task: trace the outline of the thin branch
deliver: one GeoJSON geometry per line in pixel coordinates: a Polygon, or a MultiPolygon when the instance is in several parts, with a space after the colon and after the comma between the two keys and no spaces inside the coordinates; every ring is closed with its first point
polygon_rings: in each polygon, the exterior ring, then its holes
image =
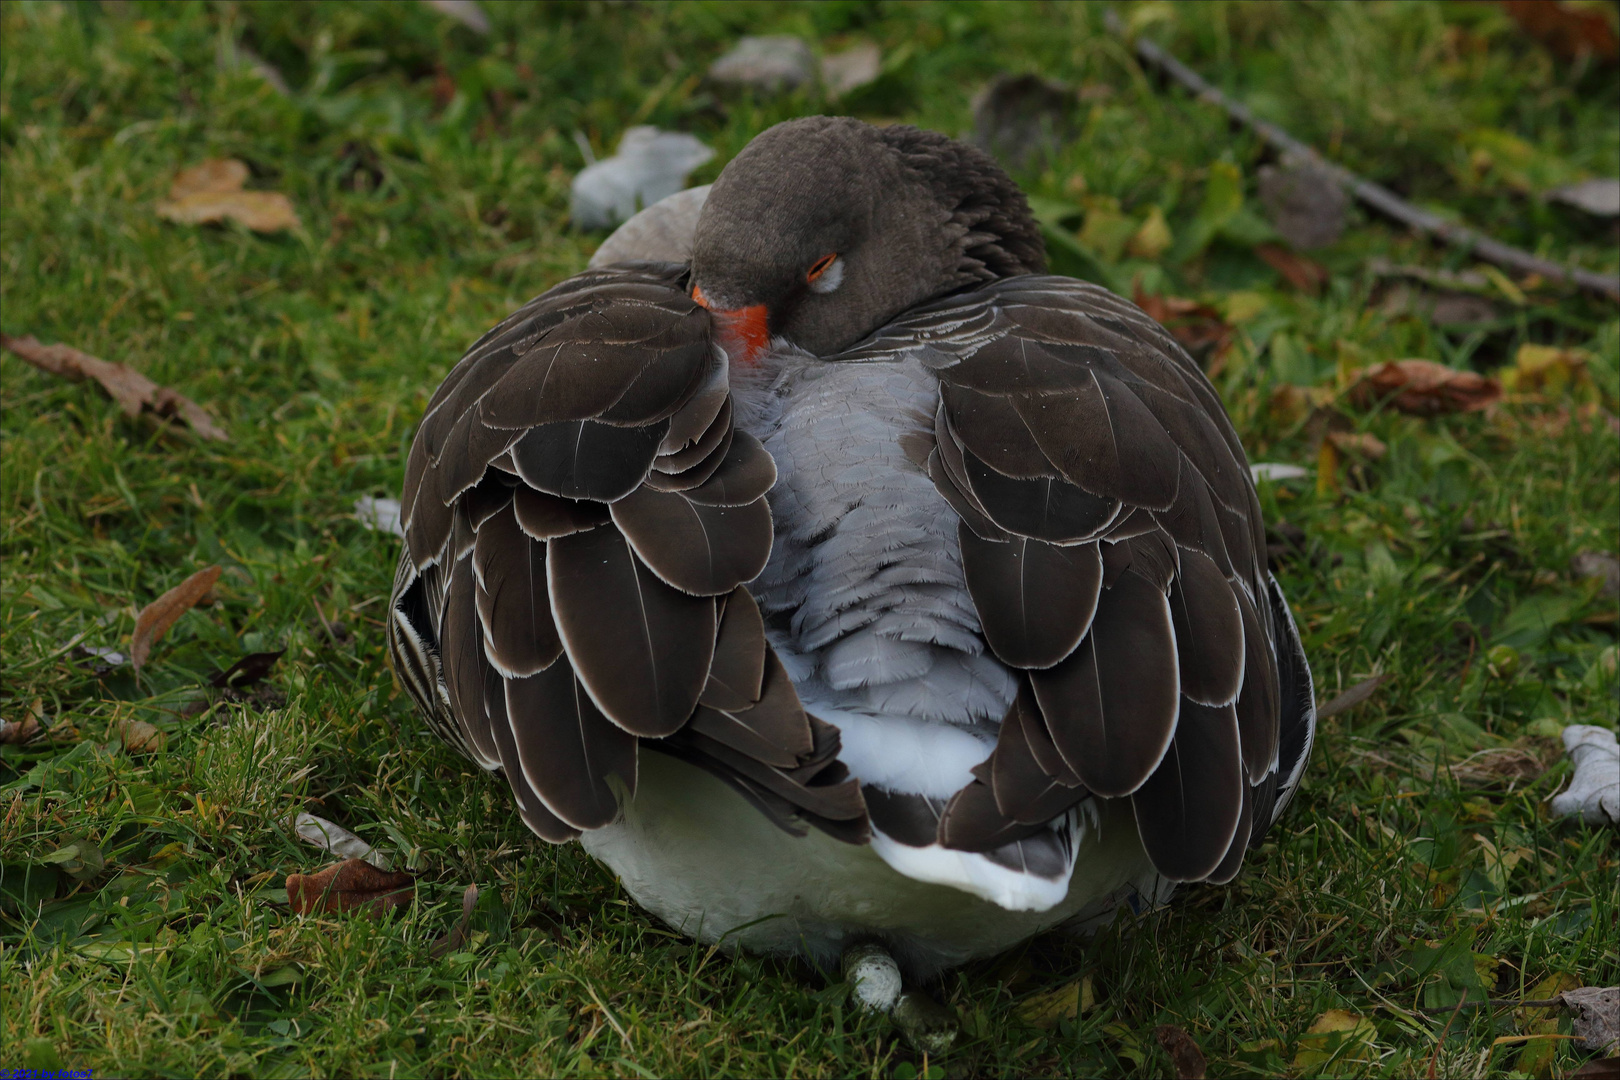
{"type": "MultiPolygon", "coordinates": [[[[1160,46],[1140,36],[1132,45],[1138,59],[1227,113],[1232,120],[1258,134],[1262,140],[1283,154],[1308,159],[1330,172],[1341,185],[1367,206],[1409,227],[1470,251],[1481,259],[1512,270],[1556,281],[1567,281],[1610,298],[1620,300],[1620,275],[1608,276],[1546,260],[1411,205],[1381,185],[1372,182],[1329,160],[1276,125],[1258,118],[1248,108],[1226,96],[1160,46]]],[[[1104,15],[1109,32],[1124,38],[1124,26],[1111,8],[1104,15]]]]}

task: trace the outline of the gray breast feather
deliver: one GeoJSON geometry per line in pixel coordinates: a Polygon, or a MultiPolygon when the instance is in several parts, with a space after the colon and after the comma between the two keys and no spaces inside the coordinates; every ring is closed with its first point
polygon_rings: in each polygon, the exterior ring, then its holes
{"type": "Polygon", "coordinates": [[[770,497],[777,537],[769,564],[752,587],[773,628],[773,645],[792,654],[806,700],[821,696],[842,707],[971,725],[1000,720],[1016,691],[1012,674],[984,650],[979,621],[967,590],[957,540],[957,517],[901,445],[903,436],[930,438],[939,391],[936,378],[916,359],[842,364],[805,358],[789,360],[768,392],[774,400],[758,410],[757,433],[778,464],[779,479],[770,497]]]}

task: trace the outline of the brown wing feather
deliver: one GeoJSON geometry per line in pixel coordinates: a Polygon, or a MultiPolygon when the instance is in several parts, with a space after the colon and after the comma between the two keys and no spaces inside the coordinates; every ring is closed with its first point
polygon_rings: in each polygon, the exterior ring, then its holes
{"type": "Polygon", "coordinates": [[[1029,822],[1065,811],[1075,796],[1132,797],[1148,853],[1167,876],[1231,878],[1263,801],[1249,785],[1272,783],[1280,704],[1273,622],[1253,598],[1268,595],[1259,507],[1239,441],[1212,387],[1169,334],[1127,301],[1080,282],[1031,275],[1003,281],[917,309],[861,348],[871,352],[915,350],[941,380],[941,403],[925,470],[961,520],[959,540],[966,580],[990,648],[1004,663],[1026,672],[1026,688],[1002,725],[995,752],[940,817],[939,836],[946,845],[984,852],[1005,843],[1029,822]]]}
{"type": "Polygon", "coordinates": [[[735,431],[723,359],[711,343],[709,315],[688,299],[682,267],[647,267],[581,275],[540,296],[481,339],[435,393],[408,457],[402,509],[408,547],[396,583],[389,645],[406,684],[435,731],[506,777],[525,823],[547,840],[564,841],[614,820],[622,793],[634,791],[640,741],[714,772],[790,832],[812,827],[854,844],[868,838],[864,801],[838,756],[837,730],[806,714],[785,671],[766,641],[758,607],[742,585],[762,570],[773,540],[765,494],[777,478],[774,462],[755,438],[735,431]]]}

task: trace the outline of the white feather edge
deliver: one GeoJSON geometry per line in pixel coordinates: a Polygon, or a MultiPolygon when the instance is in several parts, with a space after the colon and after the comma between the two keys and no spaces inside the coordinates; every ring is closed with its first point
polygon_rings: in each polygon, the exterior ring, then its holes
{"type": "MultiPolygon", "coordinates": [[[[899,715],[867,715],[809,698],[804,703],[808,712],[839,728],[841,741],[840,759],[861,782],[892,791],[946,800],[975,779],[971,769],[985,760],[994,748],[993,739],[955,726],[899,715]]],[[[1077,851],[1086,831],[1086,820],[1073,810],[1060,826],[1072,830],[1071,854],[1063,874],[1054,880],[1007,868],[979,854],[945,848],[938,844],[916,847],[901,843],[873,828],[871,849],[896,871],[914,880],[956,888],[1012,911],[1046,911],[1060,904],[1067,896],[1077,851]]]]}

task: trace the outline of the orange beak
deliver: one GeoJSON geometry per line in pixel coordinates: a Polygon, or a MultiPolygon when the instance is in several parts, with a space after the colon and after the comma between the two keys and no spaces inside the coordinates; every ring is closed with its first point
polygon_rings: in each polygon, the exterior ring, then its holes
{"type": "Polygon", "coordinates": [[[770,338],[766,306],[762,304],[731,310],[720,310],[712,306],[699,287],[693,286],[692,297],[694,302],[711,311],[719,330],[719,343],[733,362],[751,366],[757,363],[768,347],[770,338]]]}

